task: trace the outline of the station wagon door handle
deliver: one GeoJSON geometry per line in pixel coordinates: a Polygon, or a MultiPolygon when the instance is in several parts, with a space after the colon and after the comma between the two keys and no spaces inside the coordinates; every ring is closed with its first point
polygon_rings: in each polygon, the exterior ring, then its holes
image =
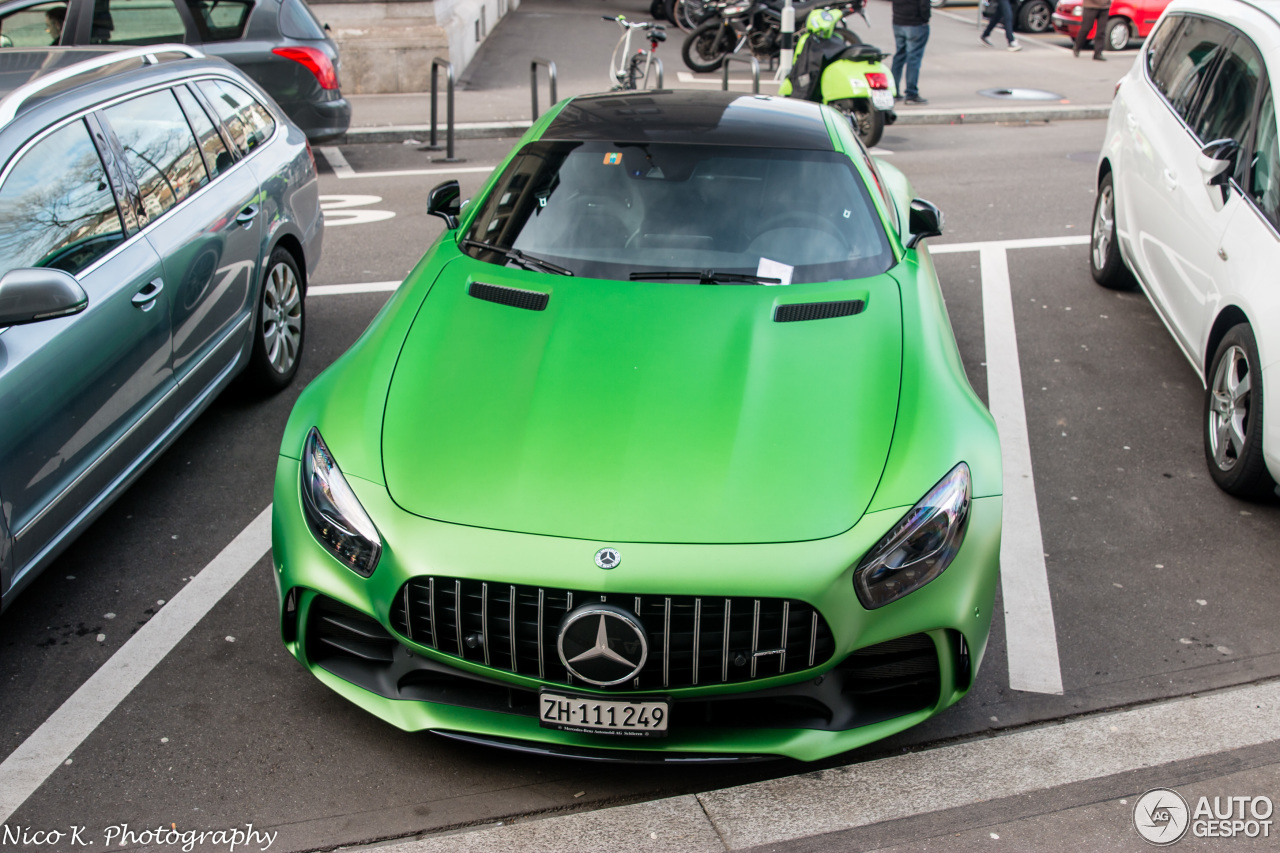
{"type": "Polygon", "coordinates": [[[131,302],[145,312],[151,310],[154,306],[158,297],[163,289],[163,283],[162,279],[158,278],[150,282],[133,296],[131,302]]]}
{"type": "Polygon", "coordinates": [[[236,217],[236,221],[241,225],[247,227],[253,220],[259,212],[259,205],[255,204],[250,204],[243,208],[236,217]]]}

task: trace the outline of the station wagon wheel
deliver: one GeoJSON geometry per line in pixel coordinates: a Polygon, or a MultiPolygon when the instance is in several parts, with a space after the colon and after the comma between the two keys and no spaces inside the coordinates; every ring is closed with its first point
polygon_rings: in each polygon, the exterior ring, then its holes
{"type": "Polygon", "coordinates": [[[1116,242],[1115,195],[1112,174],[1108,173],[1101,180],[1098,187],[1091,230],[1090,255],[1090,265],[1093,278],[1099,285],[1116,290],[1130,290],[1134,288],[1135,282],[1131,273],[1125,265],[1116,242]]]}
{"type": "Polygon", "coordinates": [[[1053,7],[1048,0],[1026,0],[1018,11],[1017,15],[1019,28],[1027,32],[1036,33],[1047,32],[1051,26],[1053,7]]]}
{"type": "Polygon", "coordinates": [[[1239,324],[1228,331],[1217,348],[1208,376],[1210,381],[1205,393],[1205,420],[1204,439],[1206,458],[1211,475],[1220,488],[1237,497],[1264,497],[1274,490],[1275,484],[1267,470],[1262,452],[1263,414],[1262,376],[1255,339],[1249,324],[1239,324]]]}
{"type": "Polygon", "coordinates": [[[1108,49],[1115,51],[1124,50],[1128,45],[1131,38],[1132,29],[1128,20],[1117,15],[1108,20],[1105,31],[1105,43],[1108,49]]]}
{"type": "Polygon", "coordinates": [[[264,390],[272,391],[282,389],[290,383],[298,368],[305,331],[305,306],[302,290],[302,282],[294,256],[285,249],[278,247],[271,254],[259,294],[253,356],[246,379],[264,390]]]}

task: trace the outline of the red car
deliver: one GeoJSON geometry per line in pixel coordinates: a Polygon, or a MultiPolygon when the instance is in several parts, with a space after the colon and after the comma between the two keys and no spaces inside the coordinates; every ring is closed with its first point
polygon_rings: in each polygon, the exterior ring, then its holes
{"type": "MultiPolygon", "coordinates": [[[[1107,48],[1113,50],[1125,49],[1134,37],[1144,39],[1171,0],[1113,0],[1103,27],[1103,37],[1107,48]]],[[[1074,40],[1080,28],[1082,15],[1080,0],[1060,0],[1052,17],[1053,28],[1059,33],[1067,35],[1074,40]]],[[[1089,38],[1097,36],[1097,24],[1090,31],[1089,38]]]]}

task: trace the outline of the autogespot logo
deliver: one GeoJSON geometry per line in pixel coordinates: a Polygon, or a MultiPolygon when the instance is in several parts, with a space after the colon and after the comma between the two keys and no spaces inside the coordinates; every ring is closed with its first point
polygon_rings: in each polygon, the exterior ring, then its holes
{"type": "Polygon", "coordinates": [[[1170,845],[1180,840],[1187,832],[1190,817],[1187,803],[1181,795],[1171,789],[1157,788],[1147,792],[1140,797],[1134,807],[1133,818],[1135,827],[1144,840],[1159,846],[1170,845]]]}

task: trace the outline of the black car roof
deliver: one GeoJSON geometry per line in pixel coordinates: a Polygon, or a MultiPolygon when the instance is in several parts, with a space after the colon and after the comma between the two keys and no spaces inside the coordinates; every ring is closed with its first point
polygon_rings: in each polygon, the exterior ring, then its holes
{"type": "Polygon", "coordinates": [[[625,94],[613,93],[576,97],[563,107],[540,137],[544,139],[685,143],[823,150],[833,150],[833,144],[818,104],[794,99],[716,91],[680,90],[655,90],[625,94]]]}

